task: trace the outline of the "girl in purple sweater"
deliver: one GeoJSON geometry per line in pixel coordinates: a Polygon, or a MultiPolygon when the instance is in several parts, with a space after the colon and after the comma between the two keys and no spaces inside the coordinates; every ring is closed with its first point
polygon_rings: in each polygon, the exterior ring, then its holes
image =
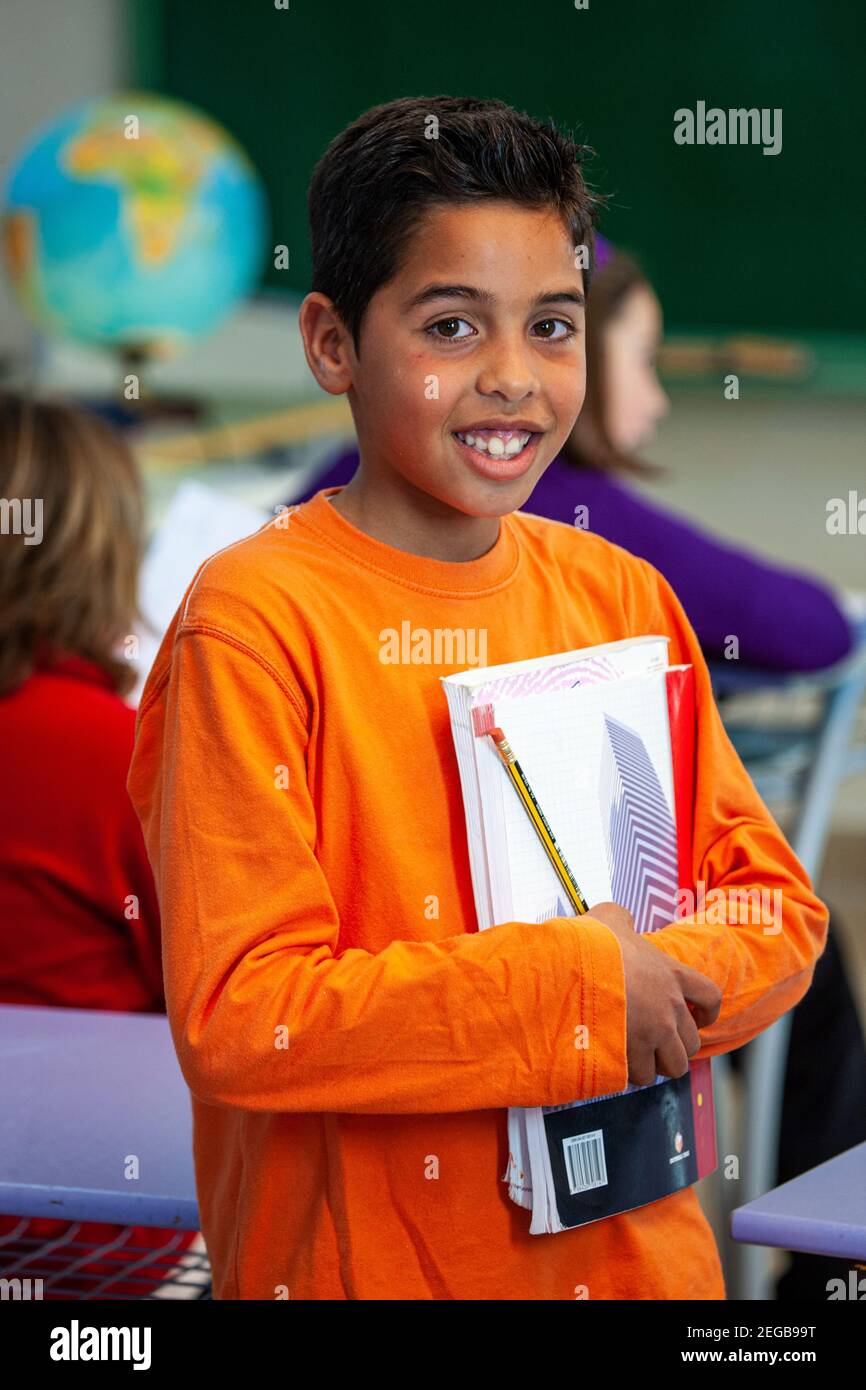
{"type": "MultiPolygon", "coordinates": [[[[587,306],[587,386],[584,406],[565,448],[548,467],[523,509],[571,525],[580,524],[650,562],[667,578],[680,599],[708,658],[723,658],[730,633],[739,636],[739,665],[782,671],[816,670],[841,660],[853,647],[854,633],[831,587],[820,579],[759,558],[651,502],[622,479],[627,475],[653,477],[667,471],[640,459],[636,451],[648,444],[669,403],[656,375],[655,358],[661,332],[661,309],[653,290],[636,263],[598,238],[596,269],[587,306]]],[[[322,488],[348,484],[360,460],[355,447],[345,451],[292,503],[305,501],[322,488]]]]}

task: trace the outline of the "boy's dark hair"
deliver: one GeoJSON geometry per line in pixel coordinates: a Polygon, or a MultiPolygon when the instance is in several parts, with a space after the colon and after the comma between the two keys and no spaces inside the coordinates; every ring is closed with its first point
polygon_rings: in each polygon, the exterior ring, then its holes
{"type": "Polygon", "coordinates": [[[580,166],[591,151],[554,128],[496,99],[438,96],[400,99],[369,109],[334,139],[314,169],[307,195],[312,248],[312,289],[331,298],[358,351],[362,318],[374,293],[394,277],[411,236],[430,207],[486,199],[507,200],[526,207],[556,208],[575,246],[587,245],[588,265],[582,272],[587,290],[594,260],[593,226],[602,200],[588,191],[580,166]]]}

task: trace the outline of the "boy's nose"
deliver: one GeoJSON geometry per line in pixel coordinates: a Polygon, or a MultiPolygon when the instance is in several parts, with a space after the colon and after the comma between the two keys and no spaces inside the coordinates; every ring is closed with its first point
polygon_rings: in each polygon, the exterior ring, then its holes
{"type": "Polygon", "coordinates": [[[500,340],[479,372],[477,386],[479,393],[483,395],[498,394],[509,400],[520,399],[539,390],[540,385],[535,366],[530,360],[528,350],[521,346],[504,344],[500,340]]]}

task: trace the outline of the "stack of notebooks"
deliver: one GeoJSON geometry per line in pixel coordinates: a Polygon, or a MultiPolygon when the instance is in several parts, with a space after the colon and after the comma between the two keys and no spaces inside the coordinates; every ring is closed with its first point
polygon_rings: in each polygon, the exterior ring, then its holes
{"type": "MultiPolygon", "coordinates": [[[[612,900],[631,912],[637,932],[652,932],[678,919],[682,890],[693,890],[691,832],[693,812],[695,740],[694,668],[668,665],[668,637],[644,636],[530,660],[457,673],[443,678],[462,787],[473,886],[479,929],[510,921],[542,922],[581,915],[508,772],[496,742],[504,735],[558,854],[586,905],[612,900]]],[[[699,1180],[717,1167],[710,1059],[700,1059],[680,1078],[657,1077],[652,1084],[566,1104],[508,1111],[508,1183],[511,1200],[532,1211],[531,1234],[556,1233],[656,1201],[699,1180]]]]}

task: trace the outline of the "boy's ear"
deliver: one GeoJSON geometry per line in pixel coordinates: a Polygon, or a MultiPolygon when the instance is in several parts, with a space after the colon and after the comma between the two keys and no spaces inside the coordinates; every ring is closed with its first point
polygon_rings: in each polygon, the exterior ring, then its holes
{"type": "Polygon", "coordinates": [[[350,335],[332,301],[321,292],[311,292],[304,297],[299,312],[299,324],[304,344],[305,355],[310,369],[320,386],[330,394],[344,394],[352,385],[352,364],[354,357],[350,335]]]}

